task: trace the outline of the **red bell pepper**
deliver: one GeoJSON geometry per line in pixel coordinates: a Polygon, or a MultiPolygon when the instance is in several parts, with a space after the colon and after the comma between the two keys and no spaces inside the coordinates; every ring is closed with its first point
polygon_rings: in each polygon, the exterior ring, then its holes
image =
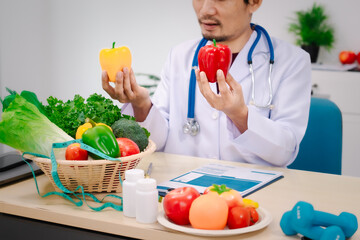
{"type": "Polygon", "coordinates": [[[221,69],[226,77],[231,64],[232,56],[230,48],[226,45],[221,44],[217,44],[214,38],[214,45],[207,45],[203,47],[199,50],[198,59],[199,67],[200,71],[204,71],[205,72],[209,82],[213,83],[217,81],[216,76],[217,69],[221,69]]]}

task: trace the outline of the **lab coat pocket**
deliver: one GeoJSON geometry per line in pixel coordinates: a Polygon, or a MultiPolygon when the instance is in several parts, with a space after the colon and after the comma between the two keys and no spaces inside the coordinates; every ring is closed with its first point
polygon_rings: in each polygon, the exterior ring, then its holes
{"type": "Polygon", "coordinates": [[[263,116],[267,118],[270,118],[270,109],[268,108],[262,108],[251,105],[250,105],[256,112],[263,116]]]}

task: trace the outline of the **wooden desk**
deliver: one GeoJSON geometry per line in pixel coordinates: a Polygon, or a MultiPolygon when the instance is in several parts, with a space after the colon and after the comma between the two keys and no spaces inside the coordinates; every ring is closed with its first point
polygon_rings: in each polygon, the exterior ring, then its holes
{"type": "MultiPolygon", "coordinates": [[[[23,217],[70,226],[83,229],[87,229],[105,233],[143,239],[177,239],[181,240],[192,239],[204,239],[204,238],[186,234],[165,228],[159,224],[138,224],[135,219],[124,217],[122,213],[109,208],[99,212],[92,211],[87,206],[77,207],[59,197],[53,196],[42,198],[36,193],[34,179],[29,179],[0,189],[0,212],[23,217]]],[[[252,194],[248,197],[259,202],[261,206],[272,214],[273,220],[269,226],[259,231],[225,238],[226,239],[252,239],[256,240],[267,239],[301,239],[297,237],[288,237],[283,234],[279,225],[282,214],[290,209],[300,200],[306,201],[314,205],[315,209],[332,213],[337,215],[343,211],[354,213],[360,221],[360,178],[333,175],[276,168],[266,168],[270,170],[283,171],[284,178],[252,194]]],[[[215,160],[160,153],[155,153],[141,160],[138,168],[146,169],[150,162],[154,163],[152,177],[159,182],[165,181],[210,162],[219,162],[215,160]]],[[[38,177],[40,192],[44,194],[54,189],[45,175],[38,177]]],[[[222,164],[231,164],[254,168],[265,168],[258,166],[223,161],[222,164]]],[[[352,239],[360,239],[359,229],[352,239]]],[[[159,204],[159,210],[163,206],[159,204]]]]}

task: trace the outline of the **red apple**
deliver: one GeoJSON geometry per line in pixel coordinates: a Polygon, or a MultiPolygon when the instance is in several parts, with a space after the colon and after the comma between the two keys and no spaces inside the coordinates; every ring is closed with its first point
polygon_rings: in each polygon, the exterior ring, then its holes
{"type": "Polygon", "coordinates": [[[174,223],[180,225],[185,225],[189,224],[189,213],[192,203],[196,198],[200,196],[200,194],[195,188],[191,187],[179,187],[167,193],[163,201],[163,205],[166,216],[174,223]]]}
{"type": "Polygon", "coordinates": [[[339,59],[342,64],[351,64],[355,62],[356,60],[356,54],[354,52],[350,51],[341,51],[339,55],[339,59]]]}

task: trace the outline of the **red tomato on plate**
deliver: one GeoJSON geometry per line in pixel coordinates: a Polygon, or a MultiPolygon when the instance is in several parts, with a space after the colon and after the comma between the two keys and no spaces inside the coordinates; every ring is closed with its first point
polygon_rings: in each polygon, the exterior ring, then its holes
{"type": "Polygon", "coordinates": [[[229,228],[229,229],[233,229],[242,228],[250,226],[250,214],[249,210],[243,207],[239,206],[238,206],[230,209],[229,208],[228,220],[227,224],[229,228]]]}
{"type": "Polygon", "coordinates": [[[85,150],[80,148],[80,143],[74,143],[70,145],[69,145],[66,150],[65,155],[65,159],[68,160],[88,160],[88,152],[85,150]]]}
{"type": "Polygon", "coordinates": [[[135,142],[128,138],[119,138],[115,139],[117,140],[119,147],[121,155],[121,157],[124,157],[129,156],[140,153],[140,151],[138,146],[135,142]]]}
{"type": "Polygon", "coordinates": [[[360,51],[357,55],[357,61],[360,66],[360,51]]]}
{"type": "Polygon", "coordinates": [[[189,224],[189,211],[192,203],[196,198],[200,196],[200,194],[195,188],[191,187],[181,187],[173,190],[166,194],[165,198],[163,200],[163,205],[166,216],[174,223],[180,225],[185,225],[189,224]]]}
{"type": "Polygon", "coordinates": [[[254,207],[247,207],[245,208],[249,211],[250,215],[250,226],[254,225],[257,221],[258,222],[259,219],[259,215],[257,211],[254,207]]]}

